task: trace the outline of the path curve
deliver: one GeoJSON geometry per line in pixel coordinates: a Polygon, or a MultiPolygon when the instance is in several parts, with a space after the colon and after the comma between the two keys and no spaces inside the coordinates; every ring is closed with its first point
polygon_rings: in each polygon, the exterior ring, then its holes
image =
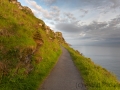
{"type": "Polygon", "coordinates": [[[53,70],[52,70],[50,74],[43,84],[42,84],[40,89],[38,90],[86,90],[86,87],[85,87],[82,79],[79,72],[76,67],[73,63],[72,59],[68,51],[64,48],[62,48],[62,52],[63,50],[62,54],[59,59],[56,65],[53,70]]]}

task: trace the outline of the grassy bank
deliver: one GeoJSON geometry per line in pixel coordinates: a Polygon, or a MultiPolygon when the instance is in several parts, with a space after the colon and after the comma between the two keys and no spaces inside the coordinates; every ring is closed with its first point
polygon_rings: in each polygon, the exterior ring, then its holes
{"type": "MultiPolygon", "coordinates": [[[[14,74],[12,71],[8,76],[4,76],[0,82],[0,90],[37,90],[40,86],[44,80],[49,74],[52,69],[56,63],[61,52],[60,49],[57,53],[55,52],[48,53],[44,52],[41,53],[44,54],[43,58],[40,63],[36,64],[35,63],[33,60],[34,68],[34,70],[27,75],[23,74],[23,73],[25,69],[26,68],[22,68],[19,70],[19,74],[15,75],[14,74]],[[48,55],[45,55],[46,54],[48,55]]],[[[14,69],[13,70],[14,72],[14,69]]]]}
{"type": "Polygon", "coordinates": [[[79,70],[83,79],[88,90],[120,90],[120,83],[113,74],[112,74],[105,69],[100,66],[94,64],[90,59],[91,58],[87,58],[83,56],[77,51],[73,50],[72,48],[66,47],[69,51],[72,57],[73,61],[79,70]]]}
{"type": "Polygon", "coordinates": [[[49,28],[47,28],[47,27],[43,21],[37,18],[33,15],[31,10],[26,7],[21,6],[16,0],[0,0],[0,48],[0,90],[36,90],[45,78],[49,73],[57,61],[57,60],[61,53],[61,51],[59,43],[62,42],[62,36],[59,35],[55,33],[49,28]]]}

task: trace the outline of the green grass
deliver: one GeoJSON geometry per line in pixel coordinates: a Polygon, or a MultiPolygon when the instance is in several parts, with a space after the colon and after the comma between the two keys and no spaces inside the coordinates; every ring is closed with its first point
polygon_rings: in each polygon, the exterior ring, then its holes
{"type": "MultiPolygon", "coordinates": [[[[9,0],[0,0],[0,52],[0,90],[34,90],[38,89],[41,84],[48,75],[56,63],[59,56],[60,56],[61,52],[60,46],[59,43],[65,43],[64,39],[59,37],[54,38],[55,32],[54,34],[51,30],[48,36],[45,31],[45,23],[41,20],[37,18],[33,15],[25,10],[20,10],[16,4],[9,3],[9,0]],[[35,39],[40,40],[42,39],[44,43],[43,44],[39,46],[35,39]],[[43,26],[39,26],[39,23],[43,24],[41,25],[43,26]]],[[[80,71],[83,78],[88,89],[89,90],[120,90],[120,85],[115,76],[110,73],[106,70],[96,65],[89,59],[82,56],[77,52],[76,52],[72,49],[69,48],[72,57],[74,62],[80,71]]]]}
{"type": "Polygon", "coordinates": [[[37,18],[33,15],[25,10],[20,10],[16,4],[9,3],[9,0],[0,0],[0,47],[0,90],[34,90],[38,89],[41,84],[48,75],[56,63],[61,53],[61,49],[57,38],[54,37],[54,33],[51,31],[48,36],[45,31],[45,23],[41,20],[37,18]],[[43,40],[44,43],[43,44],[39,46],[35,39],[39,40],[43,40]],[[50,40],[49,37],[50,37],[54,38],[54,39],[50,40]],[[39,26],[39,23],[43,24],[41,25],[43,26],[39,26]]]}
{"type": "Polygon", "coordinates": [[[41,53],[43,54],[40,54],[40,52],[38,54],[38,57],[40,57],[40,55],[42,56],[43,59],[40,61],[41,62],[37,64],[35,60],[35,57],[36,59],[37,55],[35,56],[33,56],[33,62],[32,62],[34,65],[34,71],[33,71],[28,75],[24,75],[23,73],[25,69],[23,68],[22,67],[19,71],[19,74],[18,75],[14,75],[14,73],[12,76],[12,71],[10,75],[5,77],[1,80],[0,89],[1,90],[37,90],[40,86],[46,77],[47,77],[51,70],[54,66],[56,63],[61,52],[61,50],[56,51],[58,52],[50,51],[50,49],[46,49],[46,51],[41,51],[44,50],[43,48],[47,48],[45,47],[44,47],[40,49],[41,53]],[[46,52],[47,50],[47,54],[46,52]],[[48,52],[49,51],[51,52],[48,52]]]}
{"type": "Polygon", "coordinates": [[[112,74],[105,69],[100,66],[97,65],[93,63],[90,59],[91,58],[87,58],[83,56],[78,52],[67,46],[66,48],[68,49],[72,57],[73,61],[77,67],[80,72],[81,75],[88,90],[120,90],[120,82],[116,79],[115,75],[112,74]]]}

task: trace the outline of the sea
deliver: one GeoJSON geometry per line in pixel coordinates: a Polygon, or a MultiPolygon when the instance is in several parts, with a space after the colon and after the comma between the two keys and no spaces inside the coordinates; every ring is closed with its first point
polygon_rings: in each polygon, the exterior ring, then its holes
{"type": "Polygon", "coordinates": [[[92,61],[98,65],[102,66],[102,67],[107,69],[107,70],[115,75],[116,75],[117,78],[120,82],[120,46],[115,46],[111,45],[113,46],[105,45],[105,46],[103,45],[101,46],[70,46],[73,48],[76,50],[77,50],[81,53],[86,57],[91,58],[92,61]]]}

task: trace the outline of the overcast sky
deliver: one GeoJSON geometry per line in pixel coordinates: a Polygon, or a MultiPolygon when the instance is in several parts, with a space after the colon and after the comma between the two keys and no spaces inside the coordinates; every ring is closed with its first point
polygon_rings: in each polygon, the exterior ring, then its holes
{"type": "Polygon", "coordinates": [[[66,41],[72,45],[83,45],[102,44],[119,44],[120,42],[120,0],[18,0],[22,5],[30,7],[35,15],[37,17],[45,21],[45,23],[49,26],[55,31],[61,31],[66,41]]]}

